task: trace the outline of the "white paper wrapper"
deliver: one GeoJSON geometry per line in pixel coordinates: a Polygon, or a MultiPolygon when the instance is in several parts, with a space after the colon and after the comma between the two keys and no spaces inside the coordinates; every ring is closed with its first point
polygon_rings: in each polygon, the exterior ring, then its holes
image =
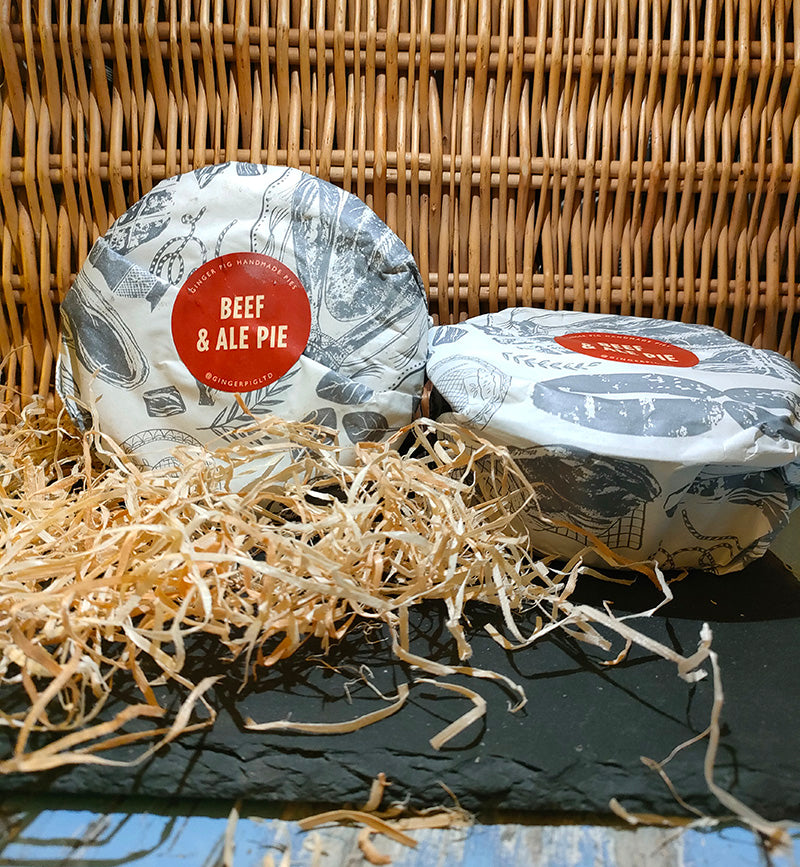
{"type": "MultiPolygon", "coordinates": [[[[515,308],[431,330],[427,375],[452,410],[440,417],[478,430],[489,439],[507,446],[536,487],[541,506],[547,517],[581,526],[618,553],[631,560],[657,559],[665,568],[699,567],[720,572],[737,569],[764,552],[800,499],[800,370],[777,353],[753,349],[710,327],[647,319],[515,308]]],[[[587,544],[586,537],[566,529],[547,527],[530,508],[525,516],[534,546],[545,552],[571,557],[587,544]]]]}
{"type": "Polygon", "coordinates": [[[326,182],[293,169],[230,162],[204,168],[163,181],[125,213],[94,246],[61,307],[63,335],[55,385],[72,417],[84,428],[94,413],[101,429],[147,466],[168,465],[175,444],[217,444],[235,439],[253,420],[234,399],[237,391],[255,417],[272,413],[291,420],[308,419],[340,430],[341,444],[382,439],[411,420],[422,388],[429,317],[423,285],[408,248],[360,200],[326,182]]]}

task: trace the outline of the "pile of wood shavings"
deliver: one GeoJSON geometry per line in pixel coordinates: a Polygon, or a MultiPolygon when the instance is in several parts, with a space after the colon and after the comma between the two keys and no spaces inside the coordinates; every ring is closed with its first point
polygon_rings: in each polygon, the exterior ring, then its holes
{"type": "MultiPolygon", "coordinates": [[[[149,743],[137,763],[184,732],[213,724],[215,712],[205,695],[219,678],[188,679],[184,670],[187,637],[204,632],[247,673],[291,656],[313,635],[325,646],[342,638],[356,618],[372,618],[389,626],[396,657],[431,676],[416,679],[461,694],[474,706],[430,741],[437,749],[485,714],[486,702],[477,691],[441,679],[455,673],[494,680],[525,704],[522,688],[504,676],[467,665],[471,652],[462,627],[464,604],[474,599],[500,606],[509,637],[492,633],[505,648],[521,648],[557,629],[608,650],[611,644],[595,628],[598,624],[672,662],[687,682],[706,676],[700,666],[710,659],[718,679],[707,626],[696,652],[684,657],[603,611],[569,602],[582,567],[579,559],[559,569],[531,556],[516,523],[517,512],[535,493],[505,451],[462,429],[418,421],[386,443],[364,443],[344,462],[333,431],[270,417],[255,423],[247,437],[213,451],[179,449],[169,470],[146,470],[97,432],[80,437],[66,419],[33,404],[18,418],[0,406],[0,475],[0,686],[22,685],[29,705],[15,713],[0,709],[0,723],[17,731],[13,755],[0,763],[0,773],[37,771],[77,763],[117,764],[102,751],[138,742],[149,743]],[[417,656],[409,649],[407,607],[424,599],[443,600],[462,664],[454,667],[417,656]],[[141,697],[110,720],[97,722],[118,673],[132,677],[141,697]],[[156,688],[168,681],[186,690],[181,709],[171,715],[159,702],[156,688]],[[540,610],[532,636],[521,636],[513,616],[522,605],[540,610]],[[48,745],[31,750],[27,744],[34,730],[52,733],[48,745]],[[240,490],[233,481],[255,464],[260,471],[240,490]]],[[[347,723],[249,722],[248,729],[348,732],[401,710],[410,688],[402,684],[382,709],[347,723]]],[[[744,820],[766,834],[775,830],[741,804],[744,820]]],[[[641,564],[640,568],[671,597],[659,570],[641,564]]],[[[717,750],[712,724],[708,750],[717,750]]],[[[713,754],[707,764],[712,787],[713,754]]]]}
{"type": "MultiPolygon", "coordinates": [[[[0,763],[0,772],[40,770],[70,763],[107,761],[96,755],[104,749],[148,737],[156,741],[145,756],[186,730],[213,722],[213,709],[203,698],[215,679],[190,682],[184,674],[187,637],[200,631],[214,637],[223,651],[252,671],[294,654],[311,635],[326,645],[341,638],[358,615],[390,624],[398,654],[411,662],[404,612],[421,599],[443,599],[449,608],[449,625],[464,660],[470,652],[461,627],[462,606],[473,598],[502,604],[505,611],[562,590],[556,575],[527,555],[506,495],[522,483],[503,452],[464,433],[441,428],[433,439],[426,423],[416,423],[387,444],[364,443],[356,449],[352,467],[342,462],[330,430],[268,418],[254,425],[249,437],[210,453],[191,449],[176,450],[176,466],[164,471],[145,470],[100,435],[78,436],[64,419],[30,407],[23,418],[5,424],[0,433],[0,575],[0,683],[23,685],[31,706],[16,713],[0,712],[0,722],[19,731],[13,757],[0,763]],[[180,713],[165,727],[123,735],[124,725],[135,718],[165,719],[154,688],[167,679],[189,691],[180,713]],[[142,699],[109,722],[93,723],[109,697],[113,676],[122,671],[131,674],[142,699]],[[40,750],[25,749],[33,730],[67,733],[40,750]],[[262,474],[238,491],[231,482],[256,461],[262,474]],[[413,455],[402,456],[393,446],[408,436],[413,455]]],[[[269,723],[252,728],[292,728],[309,731],[348,731],[400,709],[409,690],[404,686],[382,712],[336,726],[269,723]]],[[[425,662],[428,672],[437,675],[457,669],[425,662]]],[[[438,746],[461,730],[458,725],[438,737],[438,746]]],[[[478,708],[483,699],[466,689],[478,708]]],[[[508,683],[523,702],[522,689],[508,683]]],[[[498,674],[468,671],[502,680],[498,674]]],[[[461,728],[476,716],[473,708],[461,728]]]]}

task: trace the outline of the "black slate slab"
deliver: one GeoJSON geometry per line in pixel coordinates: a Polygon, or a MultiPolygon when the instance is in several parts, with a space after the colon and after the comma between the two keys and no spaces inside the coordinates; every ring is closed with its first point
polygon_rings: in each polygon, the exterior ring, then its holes
{"type": "MultiPolygon", "coordinates": [[[[630,811],[681,812],[662,780],[640,762],[640,755],[662,760],[677,744],[705,730],[713,697],[709,679],[692,685],[678,678],[674,665],[635,648],[625,662],[610,668],[600,663],[609,656],[558,633],[516,654],[503,651],[482,629],[487,622],[502,627],[495,609],[474,604],[470,611],[473,665],[504,673],[525,687],[528,706],[514,714],[508,712],[509,695],[494,683],[449,677],[478,691],[488,701],[487,715],[439,751],[432,750],[428,739],[471,707],[467,699],[427,684],[413,684],[409,702],[399,713],[360,731],[342,736],[244,732],[243,719],[317,721],[345,720],[384,706],[358,677],[368,667],[373,684],[385,694],[420,675],[393,660],[386,633],[373,624],[353,632],[324,658],[310,647],[305,660],[292,659],[264,673],[240,692],[242,668],[227,670],[203,641],[193,647],[189,667],[193,674],[228,671],[211,698],[219,714],[213,729],[181,738],[142,765],[132,768],[75,766],[34,776],[0,776],[0,791],[236,798],[343,803],[364,801],[374,776],[383,771],[393,783],[389,796],[420,806],[449,802],[444,783],[467,809],[607,812],[609,799],[616,796],[630,811]]],[[[676,599],[652,618],[634,621],[640,630],[683,653],[695,649],[703,621],[710,622],[720,660],[726,701],[715,780],[771,819],[800,817],[800,581],[770,554],[740,573],[719,577],[697,573],[673,585],[676,599]]],[[[709,792],[703,778],[704,740],[680,753],[666,768],[678,791],[692,806],[716,816],[726,812],[709,792]]],[[[413,649],[433,659],[457,662],[441,605],[424,603],[412,612],[413,649]]],[[[573,599],[596,605],[607,599],[617,614],[641,610],[657,602],[657,592],[644,580],[629,588],[584,577],[573,599]]],[[[114,758],[132,758],[141,748],[117,749],[114,758]]],[[[131,687],[118,683],[117,711],[131,687]]],[[[0,752],[9,755],[12,741],[3,731],[0,752]]],[[[7,708],[19,698],[6,692],[0,699],[7,708]]]]}

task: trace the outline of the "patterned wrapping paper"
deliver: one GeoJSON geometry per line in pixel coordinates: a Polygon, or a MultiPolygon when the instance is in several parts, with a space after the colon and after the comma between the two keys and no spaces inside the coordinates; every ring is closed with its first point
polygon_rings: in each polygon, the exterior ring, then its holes
{"type": "MultiPolygon", "coordinates": [[[[536,489],[543,514],[586,529],[615,551],[633,561],[657,559],[665,568],[702,568],[721,573],[738,569],[763,554],[800,500],[800,370],[777,353],[750,348],[712,327],[640,318],[515,308],[430,330],[428,376],[449,407],[438,418],[463,424],[508,447],[536,489]]],[[[523,513],[535,547],[568,558],[589,544],[585,535],[541,522],[532,506],[523,513]]],[[[586,561],[597,565],[603,561],[591,554],[586,561]]]]}
{"type": "Polygon", "coordinates": [[[161,182],[118,219],[94,246],[62,305],[62,340],[55,385],[71,416],[83,430],[93,421],[146,466],[168,466],[176,444],[215,444],[236,439],[252,420],[235,399],[238,391],[250,413],[314,421],[340,430],[341,445],[382,440],[412,419],[423,385],[429,319],[424,288],[411,254],[399,238],[356,197],[297,169],[238,163],[208,166],[161,182]]]}

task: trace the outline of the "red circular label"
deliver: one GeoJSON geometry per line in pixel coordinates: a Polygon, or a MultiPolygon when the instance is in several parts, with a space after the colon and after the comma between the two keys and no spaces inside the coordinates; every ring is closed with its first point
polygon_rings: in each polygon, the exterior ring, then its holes
{"type": "Polygon", "coordinates": [[[263,253],[230,253],[213,259],[194,271],[179,290],[173,307],[171,324],[174,343],[180,358],[195,378],[212,388],[228,392],[251,391],[268,385],[283,376],[297,361],[307,345],[311,323],[311,310],[307,294],[296,275],[280,261],[263,253]]]}
{"type": "Polygon", "coordinates": [[[578,332],[555,337],[555,342],[569,350],[593,357],[611,361],[628,363],[674,367],[692,367],[698,363],[698,357],[690,351],[660,340],[644,337],[636,337],[629,335],[600,332],[578,332]]]}

